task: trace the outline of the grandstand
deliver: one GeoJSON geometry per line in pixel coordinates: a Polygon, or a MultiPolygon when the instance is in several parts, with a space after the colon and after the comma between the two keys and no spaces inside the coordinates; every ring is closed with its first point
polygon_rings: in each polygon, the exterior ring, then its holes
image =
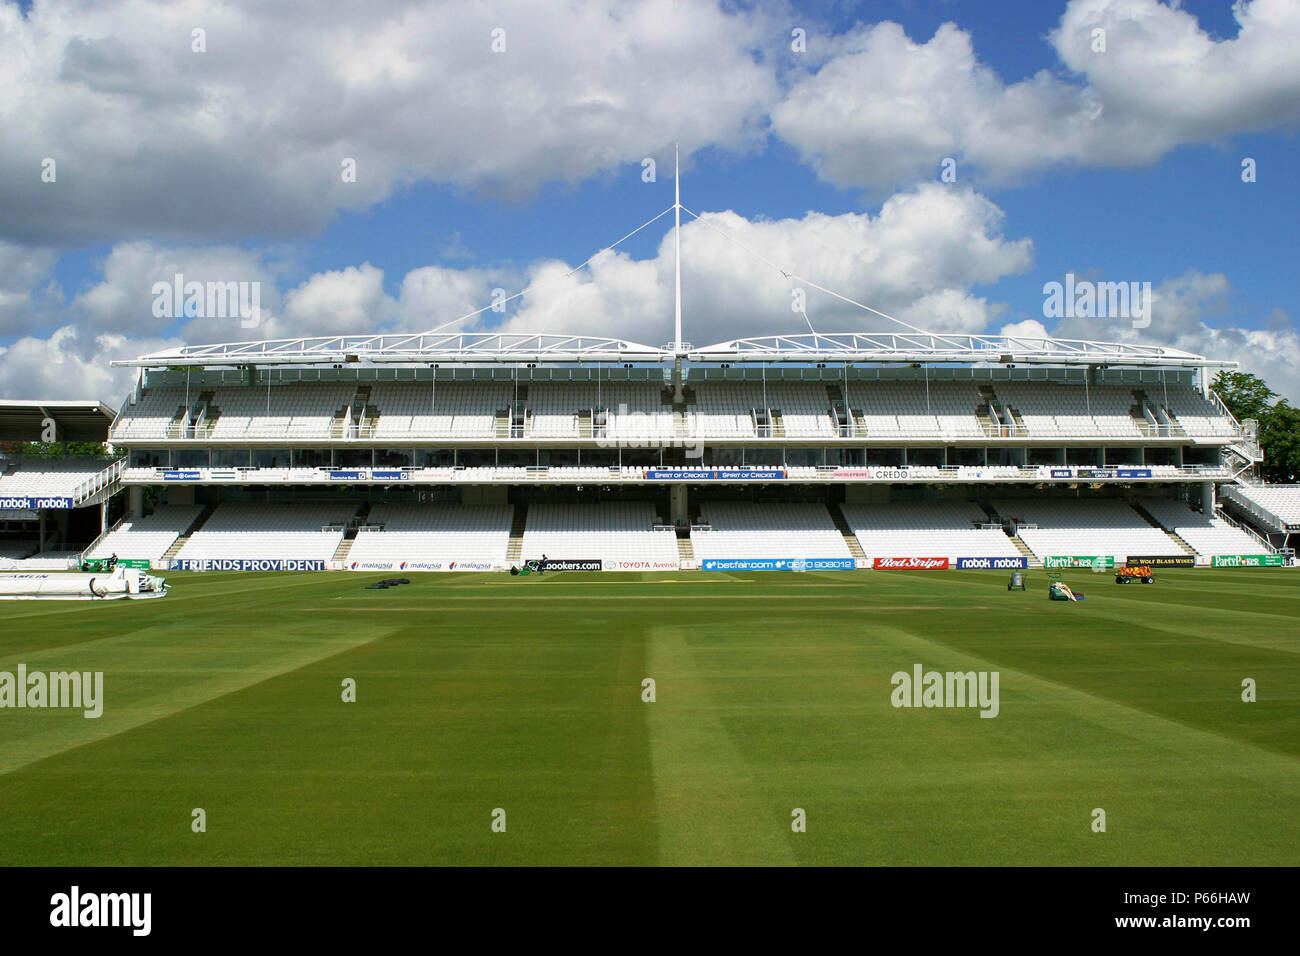
{"type": "MultiPolygon", "coordinates": [[[[1261,459],[1253,422],[1237,422],[1209,385],[1212,374],[1233,364],[1154,344],[926,332],[863,306],[902,331],[829,333],[806,333],[740,338],[699,347],[684,340],[680,294],[668,345],[546,332],[448,331],[355,335],[181,346],[113,364],[138,369],[137,382],[110,422],[107,438],[120,457],[108,465],[0,477],[0,508],[35,511],[38,524],[0,525],[0,546],[15,553],[38,541],[37,555],[79,547],[92,555],[118,553],[184,569],[501,570],[546,556],[606,570],[800,567],[908,567],[906,560],[936,558],[935,567],[1022,566],[1060,556],[1162,556],[1199,561],[1276,549],[1266,535],[1286,522],[1240,483],[1261,459]],[[93,534],[50,509],[90,513],[100,506],[93,534]]],[[[13,408],[13,421],[32,422],[36,406],[13,408]]]]}
{"type": "Polygon", "coordinates": [[[86,552],[88,558],[105,558],[115,555],[122,559],[160,560],[181,535],[199,518],[204,508],[197,505],[163,505],[148,516],[132,520],[124,520],[109,532],[98,539],[86,552]]]}
{"type": "Polygon", "coordinates": [[[1081,499],[996,499],[992,504],[998,515],[1017,529],[1018,536],[1040,561],[1052,556],[1110,556],[1117,562],[1127,561],[1129,555],[1148,556],[1176,556],[1188,553],[1162,529],[1153,526],[1124,501],[1104,498],[1081,499]]]}
{"type": "Polygon", "coordinates": [[[1183,502],[1172,499],[1156,499],[1142,498],[1139,504],[1159,522],[1162,527],[1186,544],[1200,556],[1209,557],[1238,554],[1251,554],[1273,549],[1257,535],[1251,534],[1223,517],[1194,512],[1183,502]]]}
{"type": "Polygon", "coordinates": [[[968,501],[902,501],[886,505],[844,505],[842,511],[866,558],[913,557],[946,557],[954,563],[961,557],[1020,557],[1021,553],[1000,525],[989,526],[990,517],[977,503],[968,501]]]}
{"type": "Polygon", "coordinates": [[[192,534],[176,555],[181,567],[193,567],[195,562],[230,560],[272,560],[324,562],[331,559],[343,540],[346,528],[356,510],[355,504],[301,503],[251,503],[229,502],[219,505],[201,528],[192,534]]]}
{"type": "Polygon", "coordinates": [[[699,526],[691,528],[691,543],[695,557],[701,561],[736,559],[852,559],[853,555],[824,505],[799,503],[754,504],[723,501],[701,505],[699,526]]]}
{"type": "Polygon", "coordinates": [[[468,506],[449,504],[424,505],[402,502],[376,503],[360,526],[347,556],[347,566],[360,570],[492,570],[506,567],[514,509],[510,505],[468,506]]]}
{"type": "Polygon", "coordinates": [[[522,559],[528,561],[545,557],[562,560],[597,560],[609,570],[676,570],[680,567],[676,534],[671,528],[655,527],[661,523],[652,504],[640,501],[592,504],[539,504],[530,506],[522,542],[522,559]]]}
{"type": "MultiPolygon", "coordinates": [[[[279,559],[347,569],[498,570],[542,557],[598,563],[605,570],[696,568],[714,562],[845,561],[866,567],[891,558],[944,558],[951,567],[980,558],[1036,564],[1055,555],[1212,556],[1269,550],[1270,544],[1229,522],[1218,506],[1217,490],[1258,460],[1258,447],[1203,383],[1210,361],[1163,350],[1146,351],[1090,343],[966,341],[967,367],[954,367],[951,339],[844,336],[748,340],[694,350],[522,334],[405,337],[261,343],[252,357],[230,346],[200,347],[137,360],[141,380],[112,423],[110,437],[125,453],[120,479],[135,500],[150,485],[168,505],[215,510],[171,558],[188,567],[279,559]],[[1021,362],[979,363],[991,348],[1021,362]],[[934,367],[905,358],[947,359],[934,367]]],[[[118,547],[137,527],[129,522],[93,550],[118,547]]]]}
{"type": "Polygon", "coordinates": [[[1224,502],[1238,517],[1255,525],[1272,545],[1283,545],[1294,544],[1292,535],[1300,534],[1300,485],[1262,485],[1244,482],[1224,487],[1224,502]]]}

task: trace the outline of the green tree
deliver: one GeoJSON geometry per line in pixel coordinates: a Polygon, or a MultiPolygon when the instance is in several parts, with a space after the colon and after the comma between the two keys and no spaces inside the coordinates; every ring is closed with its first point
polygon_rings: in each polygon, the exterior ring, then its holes
{"type": "Polygon", "coordinates": [[[1251,373],[1219,371],[1212,383],[1211,388],[1222,400],[1237,420],[1254,419],[1261,420],[1265,413],[1271,408],[1277,393],[1271,390],[1263,380],[1251,373]]]}
{"type": "Polygon", "coordinates": [[[1260,417],[1259,442],[1266,458],[1261,466],[1261,475],[1267,481],[1277,483],[1294,483],[1300,480],[1300,410],[1281,400],[1269,409],[1260,417]]]}
{"type": "Polygon", "coordinates": [[[67,456],[84,455],[98,456],[107,454],[104,444],[96,442],[29,442],[20,444],[15,453],[26,457],[55,459],[67,456]]]}

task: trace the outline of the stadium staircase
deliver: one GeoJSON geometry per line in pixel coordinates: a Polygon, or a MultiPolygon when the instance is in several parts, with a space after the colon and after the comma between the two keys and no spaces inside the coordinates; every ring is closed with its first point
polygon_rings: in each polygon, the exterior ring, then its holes
{"type": "Polygon", "coordinates": [[[167,433],[167,438],[205,438],[210,436],[221,414],[221,409],[211,403],[216,396],[213,391],[203,391],[189,408],[181,406],[170,422],[167,433]]]}
{"type": "Polygon", "coordinates": [[[862,409],[853,409],[848,407],[841,387],[837,384],[828,384],[826,388],[828,401],[830,402],[830,416],[837,435],[850,436],[866,435],[867,429],[865,415],[862,409]]]}
{"type": "Polygon", "coordinates": [[[991,386],[980,386],[981,405],[976,408],[975,415],[987,435],[1006,435],[1005,428],[1011,425],[1013,435],[1026,435],[1026,427],[1020,412],[1016,409],[1005,405],[991,386]]]}
{"type": "Polygon", "coordinates": [[[771,409],[769,413],[771,428],[771,437],[778,438],[785,438],[785,428],[782,414],[780,409],[771,409]]]}
{"type": "Polygon", "coordinates": [[[679,565],[684,569],[695,568],[695,560],[689,527],[680,527],[676,530],[679,565]]]}
{"type": "Polygon", "coordinates": [[[330,438],[367,438],[374,436],[380,416],[379,407],[371,403],[372,388],[368,385],[359,385],[351,403],[335,412],[331,422],[330,431],[330,438]]]}
{"type": "Polygon", "coordinates": [[[1038,558],[1026,544],[1017,534],[1010,537],[1012,543],[1016,548],[1027,560],[1027,567],[1043,567],[1042,563],[1038,558]]]}
{"type": "Polygon", "coordinates": [[[344,531],[344,535],[331,559],[332,561],[343,562],[347,560],[352,546],[356,539],[360,526],[365,523],[372,506],[370,501],[364,501],[360,505],[344,531]]]}
{"type": "Polygon", "coordinates": [[[212,514],[214,510],[214,506],[206,505],[194,521],[172,544],[162,556],[163,561],[175,558],[193,534],[199,530],[212,514]]]}
{"type": "Polygon", "coordinates": [[[506,558],[507,565],[518,566],[522,559],[522,548],[527,516],[527,504],[517,504],[514,509],[506,558]]]}
{"type": "Polygon", "coordinates": [[[839,505],[828,505],[829,513],[836,527],[842,535],[852,557],[857,560],[865,560],[866,555],[860,543],[854,534],[839,505]]]}
{"type": "Polygon", "coordinates": [[[683,389],[683,401],[679,403],[674,402],[672,388],[665,388],[661,393],[661,403],[671,408],[674,426],[674,436],[680,438],[690,438],[690,427],[688,415],[689,406],[696,404],[696,398],[694,390],[688,387],[683,389]]]}
{"type": "MultiPolygon", "coordinates": [[[[1043,567],[1042,562],[1018,535],[1012,535],[1004,523],[1003,529],[1010,539],[1013,545],[1022,556],[1026,558],[1027,567],[1043,567]]],[[[979,505],[989,517],[990,522],[1002,523],[1002,517],[988,502],[978,501],[979,505]]]]}
{"type": "Polygon", "coordinates": [[[1180,536],[1160,523],[1138,500],[1128,502],[1141,517],[1149,524],[1161,530],[1178,545],[1183,552],[1188,555],[1196,556],[1197,552],[1180,536]]]}

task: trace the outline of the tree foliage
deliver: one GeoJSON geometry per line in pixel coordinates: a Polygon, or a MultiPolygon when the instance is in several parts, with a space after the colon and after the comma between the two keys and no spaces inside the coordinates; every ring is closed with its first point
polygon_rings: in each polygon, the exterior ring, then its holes
{"type": "Polygon", "coordinates": [[[1255,418],[1259,423],[1258,440],[1266,458],[1260,467],[1261,476],[1271,483],[1293,483],[1300,480],[1300,410],[1290,405],[1285,398],[1280,398],[1260,377],[1244,372],[1219,372],[1211,386],[1238,421],[1255,418]]]}
{"type": "Polygon", "coordinates": [[[1250,373],[1219,371],[1211,386],[1239,422],[1248,419],[1259,419],[1270,409],[1277,394],[1269,388],[1263,380],[1250,373]]]}

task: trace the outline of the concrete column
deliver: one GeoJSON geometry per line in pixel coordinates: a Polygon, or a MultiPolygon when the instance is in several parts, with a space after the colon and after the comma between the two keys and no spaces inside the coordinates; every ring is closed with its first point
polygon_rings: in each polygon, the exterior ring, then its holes
{"type": "Polygon", "coordinates": [[[670,509],[671,515],[670,519],[673,524],[679,526],[689,524],[689,515],[687,486],[683,483],[677,483],[670,486],[670,509]]]}
{"type": "Polygon", "coordinates": [[[1201,492],[1202,510],[1204,514],[1211,515],[1214,513],[1216,505],[1215,484],[1211,481],[1201,482],[1201,492]]]}
{"type": "Polygon", "coordinates": [[[133,485],[128,488],[128,516],[132,521],[142,517],[143,501],[143,486],[133,485]]]}

